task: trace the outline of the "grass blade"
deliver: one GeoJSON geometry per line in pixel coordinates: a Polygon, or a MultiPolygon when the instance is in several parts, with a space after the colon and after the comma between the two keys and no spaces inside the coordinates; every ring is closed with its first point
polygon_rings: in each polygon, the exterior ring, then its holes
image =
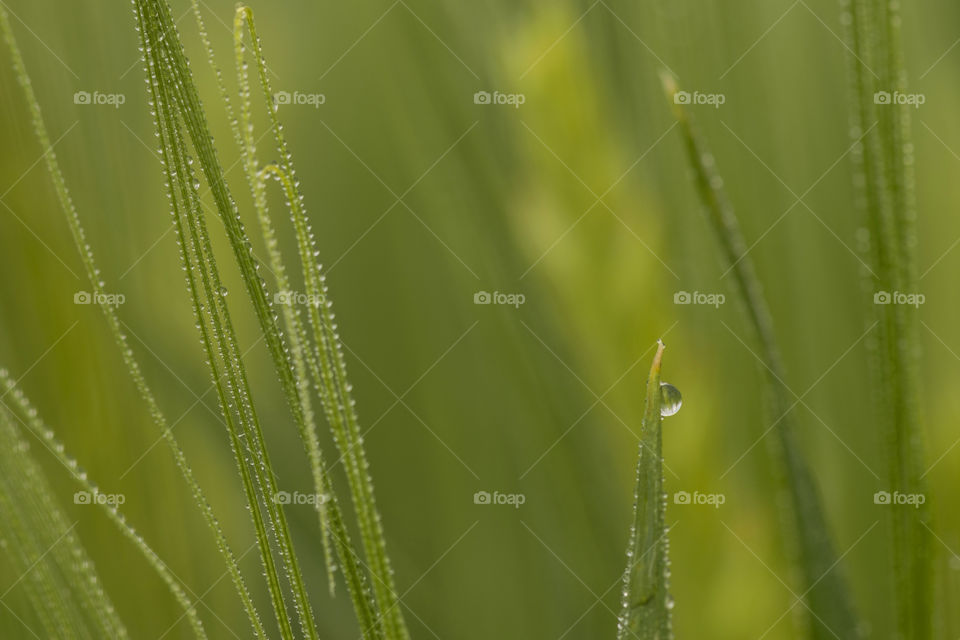
{"type": "Polygon", "coordinates": [[[679,89],[671,75],[664,73],[663,80],[668,99],[673,106],[693,173],[696,190],[704,205],[715,236],[734,277],[737,292],[747,313],[750,325],[759,343],[769,395],[776,420],[773,438],[767,438],[774,463],[789,497],[783,529],[790,554],[795,556],[802,579],[800,592],[810,613],[807,627],[812,638],[858,638],[859,632],[852,598],[829,532],[820,496],[806,461],[795,439],[795,419],[791,411],[793,404],[785,386],[785,370],[773,330],[772,318],[732,207],[727,199],[710,153],[703,140],[695,130],[689,110],[673,98],[679,89]]]}
{"type": "MultiPolygon", "coordinates": [[[[99,304],[129,374],[168,447],[171,451],[179,471],[190,489],[192,496],[213,536],[217,547],[257,637],[264,640],[266,635],[235,557],[223,533],[220,525],[170,427],[168,422],[144,376],[114,307],[106,303],[99,304]]],[[[0,26],[11,53],[15,73],[22,88],[31,116],[35,134],[44,152],[43,157],[46,168],[53,182],[57,196],[96,299],[105,300],[106,286],[89,245],[86,241],[86,235],[51,143],[43,116],[4,7],[0,5],[0,26]]]]}
{"type": "MultiPolygon", "coordinates": [[[[900,18],[897,4],[873,0],[855,0],[851,3],[848,36],[855,56],[849,56],[855,101],[853,115],[857,131],[865,131],[865,141],[855,154],[858,194],[867,221],[873,277],[869,282],[871,297],[879,292],[917,293],[914,181],[909,107],[897,101],[897,95],[908,96],[900,35],[900,18]]],[[[878,326],[874,343],[874,380],[876,405],[881,409],[877,417],[884,426],[889,486],[882,489],[912,495],[927,495],[924,474],[922,432],[919,416],[917,309],[904,304],[879,304],[872,298],[872,311],[878,326]]],[[[930,522],[930,499],[918,505],[890,505],[897,627],[901,638],[932,638],[933,588],[930,522]]]]}
{"type": "Polygon", "coordinates": [[[618,623],[618,640],[633,638],[664,640],[672,638],[672,615],[673,601],[668,592],[668,533],[665,522],[665,505],[663,485],[661,394],[661,361],[665,345],[659,340],[647,381],[645,406],[638,452],[637,476],[634,497],[634,518],[627,550],[627,566],[624,576],[622,607],[618,623]]]}
{"type": "MultiPolygon", "coordinates": [[[[40,441],[61,465],[67,470],[74,481],[90,496],[96,496],[101,493],[99,487],[91,481],[75,459],[66,454],[64,446],[38,416],[38,413],[5,370],[0,369],[0,388],[4,397],[10,395],[15,406],[15,412],[4,403],[0,413],[4,418],[15,418],[40,441]]],[[[194,604],[190,600],[180,582],[156,553],[127,521],[115,504],[92,500],[102,511],[134,545],[161,578],[183,609],[197,638],[207,638],[202,623],[197,614],[194,604]]],[[[12,452],[27,451],[11,422],[7,427],[4,434],[5,443],[0,443],[0,451],[12,452]]],[[[29,483],[42,487],[46,486],[37,468],[33,470],[27,461],[21,470],[6,474],[11,478],[26,478],[29,483]]],[[[108,598],[98,587],[95,596],[87,599],[87,604],[92,607],[107,607],[107,620],[114,615],[108,598]]],[[[46,498],[42,505],[43,510],[58,519],[56,506],[46,498]]],[[[127,637],[121,625],[117,631],[108,634],[104,637],[127,637]]],[[[1,466],[8,471],[17,465],[11,460],[1,466]]],[[[85,585],[82,580],[70,581],[71,588],[85,585]]],[[[43,526],[37,525],[31,528],[34,533],[47,530],[43,526]]],[[[74,555],[81,555],[75,551],[74,555]]]]}
{"type": "MultiPolygon", "coordinates": [[[[273,499],[277,490],[252,400],[235,334],[223,296],[223,288],[209,242],[198,193],[199,182],[194,175],[180,127],[181,119],[188,120],[187,100],[182,94],[182,77],[173,72],[179,59],[171,56],[171,50],[179,51],[179,40],[169,50],[166,46],[172,33],[161,18],[162,10],[154,4],[138,3],[138,18],[163,158],[164,171],[193,309],[244,488],[278,624],[284,638],[292,638],[293,634],[270,542],[270,532],[278,548],[295,597],[303,631],[309,637],[315,637],[316,631],[283,513],[273,499]],[[267,515],[271,531],[265,525],[263,510],[267,515]]],[[[201,155],[201,166],[217,159],[201,155]]]]}
{"type": "MultiPolygon", "coordinates": [[[[273,101],[266,78],[267,72],[260,41],[256,31],[252,10],[241,5],[235,11],[234,30],[235,62],[239,87],[241,119],[236,119],[222,74],[217,66],[198,4],[194,1],[193,8],[208,59],[217,76],[221,96],[237,142],[241,150],[246,178],[251,192],[279,295],[289,297],[292,290],[267,204],[266,181],[273,175],[283,184],[288,203],[295,199],[296,186],[287,173],[292,170],[291,156],[282,137],[280,125],[273,111],[273,101]],[[274,164],[261,167],[257,161],[250,85],[245,57],[244,30],[249,33],[260,80],[271,117],[271,125],[279,156],[285,159],[286,170],[274,164]]],[[[364,637],[382,638],[382,625],[365,572],[345,527],[343,516],[319,447],[310,396],[310,377],[319,388],[321,376],[316,356],[310,344],[296,304],[281,304],[297,386],[291,389],[288,379],[281,380],[294,412],[317,492],[328,497],[326,501],[316,503],[321,523],[321,530],[331,592],[333,592],[334,576],[330,547],[331,537],[364,637]]],[[[312,257],[303,255],[301,250],[301,262],[313,264],[312,257]]]]}
{"type": "MultiPolygon", "coordinates": [[[[281,184],[295,232],[307,295],[312,304],[307,305],[308,318],[313,332],[313,351],[307,350],[307,357],[326,417],[332,429],[335,442],[344,462],[368,565],[373,577],[373,587],[387,638],[406,640],[409,636],[399,603],[388,556],[380,516],[376,507],[372,481],[370,477],[351,385],[347,379],[346,365],[323,273],[315,258],[319,253],[307,217],[290,153],[277,118],[268,76],[251,9],[240,6],[236,15],[237,28],[244,22],[250,33],[263,95],[268,102],[268,112],[279,158],[279,165],[267,165],[258,174],[259,190],[263,190],[266,178],[272,176],[281,184]]],[[[249,97],[241,44],[237,41],[237,66],[241,90],[249,97]]],[[[249,109],[246,104],[241,129],[246,131],[246,145],[251,152],[253,147],[249,109]]],[[[294,326],[298,342],[307,343],[305,332],[298,326],[294,326]]]]}

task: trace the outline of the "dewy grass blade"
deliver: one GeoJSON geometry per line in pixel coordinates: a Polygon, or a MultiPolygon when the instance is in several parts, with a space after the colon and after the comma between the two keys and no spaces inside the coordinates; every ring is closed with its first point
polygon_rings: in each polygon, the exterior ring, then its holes
{"type": "Polygon", "coordinates": [[[127,638],[127,633],[110,600],[104,592],[91,561],[55,500],[51,488],[30,453],[28,444],[13,421],[14,416],[4,404],[0,409],[0,467],[5,471],[0,478],[0,517],[3,523],[3,551],[16,569],[15,580],[4,595],[18,585],[22,585],[41,625],[49,637],[80,638],[99,636],[127,638]]]}
{"type": "MultiPolygon", "coordinates": [[[[869,251],[874,273],[869,281],[869,298],[878,327],[874,343],[874,379],[876,404],[880,409],[878,418],[885,427],[889,486],[882,489],[909,495],[928,495],[923,476],[923,439],[919,411],[917,309],[905,304],[878,304],[877,295],[917,294],[914,178],[909,105],[899,98],[918,98],[907,92],[900,32],[900,16],[897,4],[878,0],[853,0],[849,7],[848,35],[854,55],[849,57],[855,102],[852,110],[857,133],[866,131],[865,141],[856,152],[857,187],[869,234],[869,251]]],[[[899,637],[923,640],[932,637],[933,589],[930,526],[930,499],[924,499],[920,505],[891,505],[895,599],[899,637]]]]}
{"type": "MultiPolygon", "coordinates": [[[[177,467],[191,491],[192,496],[213,536],[219,552],[223,558],[235,588],[258,638],[265,639],[266,635],[238,565],[210,505],[195,478],[193,472],[144,376],[113,306],[102,302],[100,306],[129,374],[172,453],[177,467]]],[[[90,247],[86,242],[85,233],[50,141],[42,114],[4,8],[0,4],[0,24],[12,55],[15,73],[22,88],[31,114],[35,133],[44,151],[43,158],[86,272],[96,299],[105,300],[105,286],[90,247]]]]}
{"type": "MultiPolygon", "coordinates": [[[[377,513],[344,363],[323,276],[315,260],[317,251],[305,214],[289,151],[277,120],[261,46],[250,8],[240,6],[235,13],[235,52],[240,96],[241,120],[234,119],[221,74],[217,71],[222,95],[244,158],[244,166],[270,256],[271,265],[281,295],[290,295],[289,282],[277,244],[266,202],[266,180],[272,176],[280,182],[293,220],[307,289],[308,311],[316,342],[311,346],[296,308],[284,304],[283,312],[291,347],[290,352],[296,377],[290,379],[280,376],[299,427],[311,465],[315,483],[330,500],[326,505],[330,530],[359,619],[365,631],[378,638],[382,622],[390,639],[408,637],[397,599],[379,517],[377,513]],[[323,466],[304,384],[308,369],[312,376],[339,449],[345,460],[363,541],[377,593],[377,604],[371,604],[369,588],[342,522],[342,515],[323,466]],[[267,101],[280,164],[260,167],[256,160],[249,84],[243,39],[244,27],[249,32],[262,90],[267,101]],[[378,604],[380,613],[373,614],[378,604]]],[[[213,58],[198,7],[193,5],[211,64],[213,58]]],[[[291,369],[287,361],[277,364],[281,372],[291,369]]]]}
{"type": "MultiPolygon", "coordinates": [[[[406,640],[409,636],[397,596],[380,517],[378,513],[350,383],[347,378],[346,366],[323,273],[315,258],[319,253],[305,211],[290,153],[279,123],[260,44],[250,10],[242,6],[237,12],[237,24],[244,20],[250,33],[263,94],[268,102],[271,125],[280,159],[277,168],[265,167],[257,179],[261,180],[272,173],[282,185],[296,235],[308,301],[307,310],[314,337],[315,355],[307,361],[320,363],[319,380],[314,366],[313,373],[327,419],[330,423],[337,446],[344,460],[366,557],[373,576],[373,585],[387,637],[398,640],[406,640]]],[[[237,41],[237,66],[242,90],[249,97],[241,44],[237,41]]],[[[246,129],[251,152],[249,111],[245,110],[241,126],[246,129]]]]}
{"type": "Polygon", "coordinates": [[[163,49],[162,22],[142,6],[138,6],[138,15],[148,66],[148,73],[168,188],[191,300],[220,404],[243,483],[278,624],[283,638],[293,638],[293,633],[261,509],[265,510],[297,599],[297,608],[305,634],[313,638],[315,630],[299,572],[294,560],[285,521],[274,500],[277,493],[246,383],[243,366],[221,292],[222,288],[207,237],[195,181],[179,126],[183,101],[178,101],[176,81],[169,72],[170,61],[163,49]],[[200,295],[198,280],[202,283],[204,298],[200,295]],[[223,363],[221,368],[218,364],[218,354],[223,363]],[[258,501],[258,488],[263,499],[258,501]]]}
{"type": "Polygon", "coordinates": [[[695,130],[689,110],[675,99],[678,89],[672,76],[664,72],[663,77],[665,91],[675,113],[693,172],[695,185],[725,259],[730,265],[737,290],[759,344],[775,419],[775,438],[767,438],[775,466],[789,497],[783,530],[789,552],[796,557],[802,579],[802,592],[810,613],[807,626],[812,638],[857,638],[859,633],[852,597],[830,535],[818,490],[802,453],[795,440],[795,419],[791,411],[793,404],[783,383],[785,372],[774,334],[772,318],[740,230],[738,221],[726,197],[712,157],[703,140],[695,130]]]}
{"type": "MultiPolygon", "coordinates": [[[[327,498],[316,503],[321,522],[321,530],[331,592],[334,584],[333,563],[328,540],[332,537],[358,619],[366,637],[382,638],[382,627],[363,568],[349,538],[337,498],[325,468],[317,437],[310,397],[310,374],[317,381],[320,377],[317,361],[311,349],[296,305],[289,300],[282,307],[297,383],[296,390],[286,387],[288,400],[292,402],[295,396],[299,398],[299,413],[294,406],[294,413],[310,465],[316,491],[327,498]]],[[[266,73],[261,46],[254,27],[252,12],[244,6],[236,8],[234,37],[242,123],[235,118],[222,74],[217,66],[198,4],[193,2],[194,12],[209,61],[217,77],[221,95],[237,141],[243,155],[243,164],[269,255],[271,271],[276,280],[279,296],[292,297],[292,291],[267,205],[265,181],[272,172],[281,176],[283,170],[275,165],[259,168],[256,158],[253,124],[251,114],[252,105],[244,55],[243,32],[248,24],[256,55],[256,61],[262,78],[266,73]]]]}
{"type": "MultiPolygon", "coordinates": [[[[90,498],[90,503],[98,506],[105,514],[134,545],[165,583],[175,598],[184,609],[184,615],[188,618],[196,636],[202,638],[206,637],[202,624],[196,612],[195,603],[191,602],[178,580],[156,553],[126,520],[115,504],[95,499],[101,492],[99,487],[89,480],[87,474],[79,465],[75,459],[66,454],[64,446],[38,416],[37,411],[5,371],[0,368],[0,389],[3,395],[11,398],[16,410],[11,409],[4,403],[0,410],[0,414],[14,417],[37,438],[69,473],[72,478],[90,498]]],[[[106,604],[109,614],[114,615],[106,595],[97,587],[99,592],[98,599],[106,604]]],[[[15,430],[5,435],[8,440],[17,441],[19,437],[15,430]]],[[[20,448],[0,444],[0,451],[14,451],[20,448]]],[[[42,483],[38,474],[31,472],[30,482],[42,483]]],[[[125,633],[108,632],[105,637],[125,637],[125,633]]],[[[44,504],[44,510],[56,511],[52,504],[44,504]]],[[[74,587],[85,584],[82,580],[70,584],[74,587]]],[[[44,530],[35,526],[34,531],[44,530]]],[[[8,469],[9,465],[4,464],[3,469],[8,469]]],[[[91,605],[98,606],[95,600],[91,605]]]]}
{"type": "Polygon", "coordinates": [[[626,554],[627,560],[622,595],[622,607],[618,623],[617,640],[635,639],[668,640],[673,637],[671,624],[673,601],[668,592],[669,586],[668,533],[665,522],[665,504],[663,487],[661,366],[664,344],[659,341],[647,381],[645,406],[640,438],[634,499],[634,516],[626,554]]]}

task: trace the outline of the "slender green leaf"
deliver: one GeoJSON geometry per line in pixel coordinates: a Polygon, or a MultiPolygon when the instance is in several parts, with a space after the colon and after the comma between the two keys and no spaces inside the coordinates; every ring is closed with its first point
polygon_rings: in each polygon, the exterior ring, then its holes
{"type": "Polygon", "coordinates": [[[645,403],[639,446],[634,503],[634,517],[627,549],[627,564],[622,595],[622,607],[618,624],[618,639],[639,638],[646,640],[669,640],[672,636],[672,616],[673,600],[669,593],[668,531],[665,522],[665,505],[663,485],[661,394],[661,366],[664,344],[658,340],[657,350],[652,363],[646,386],[645,403]]]}
{"type": "Polygon", "coordinates": [[[859,634],[852,597],[830,535],[820,495],[805,459],[795,439],[796,420],[791,410],[795,406],[785,384],[785,370],[774,333],[772,318],[732,207],[726,196],[712,156],[703,139],[696,131],[689,109],[674,99],[678,89],[672,76],[663,73],[664,87],[679,123],[698,195],[703,202],[714,234],[734,277],[736,291],[747,313],[750,326],[758,341],[775,421],[774,437],[765,439],[769,444],[775,468],[788,495],[783,531],[788,543],[788,551],[795,556],[801,578],[800,592],[809,613],[807,627],[811,638],[856,638],[859,634]]]}
{"type": "MultiPolygon", "coordinates": [[[[849,57],[854,97],[854,133],[865,138],[854,154],[859,198],[869,233],[869,250],[872,273],[868,274],[869,303],[878,328],[873,343],[873,367],[877,418],[884,426],[888,465],[887,486],[880,490],[925,496],[922,433],[919,412],[917,309],[904,304],[877,304],[876,295],[917,294],[914,179],[910,108],[898,100],[898,96],[909,96],[902,56],[900,17],[897,3],[874,0],[854,0],[850,6],[848,36],[853,54],[849,57]]],[[[921,640],[932,637],[933,589],[929,499],[915,505],[890,505],[897,624],[900,637],[921,640]]]]}

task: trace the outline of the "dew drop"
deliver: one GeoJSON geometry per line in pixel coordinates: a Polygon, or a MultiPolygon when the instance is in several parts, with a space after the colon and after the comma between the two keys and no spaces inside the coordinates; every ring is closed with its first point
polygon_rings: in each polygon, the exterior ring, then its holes
{"type": "Polygon", "coordinates": [[[670,384],[665,382],[661,382],[660,387],[661,404],[660,411],[662,417],[666,417],[674,415],[680,410],[682,403],[682,397],[680,392],[677,388],[670,384]]]}

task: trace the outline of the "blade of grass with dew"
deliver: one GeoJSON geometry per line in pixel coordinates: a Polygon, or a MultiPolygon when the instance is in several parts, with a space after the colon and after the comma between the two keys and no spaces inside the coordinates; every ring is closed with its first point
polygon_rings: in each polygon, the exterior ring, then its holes
{"type": "MultiPolygon", "coordinates": [[[[399,608],[383,537],[382,526],[376,509],[349,384],[346,379],[346,370],[323,277],[314,259],[317,253],[302,207],[302,199],[298,193],[295,199],[289,186],[296,186],[290,155],[280,132],[281,128],[270,108],[273,128],[281,158],[281,168],[288,178],[286,194],[294,221],[309,297],[315,302],[311,307],[311,321],[325,349],[316,356],[324,367],[323,375],[326,383],[321,389],[321,396],[339,448],[345,460],[361,531],[381,611],[386,612],[383,621],[390,638],[407,638],[408,634],[399,608]]],[[[294,367],[286,350],[272,350],[277,371],[298,424],[303,422],[299,404],[294,367]]],[[[246,21],[257,54],[261,81],[266,96],[270,96],[262,54],[249,11],[242,8],[237,14],[237,22],[246,21]]],[[[232,244],[242,270],[253,261],[242,228],[237,228],[236,232],[244,241],[232,244]]],[[[247,279],[249,292],[257,309],[267,304],[263,282],[247,279]]],[[[277,328],[268,315],[258,312],[262,327],[268,339],[276,335],[277,328]]],[[[243,70],[242,49],[238,41],[238,73],[243,70]]],[[[200,132],[193,142],[203,144],[209,139],[200,132]]],[[[228,227],[235,221],[229,215],[223,219],[228,227]]],[[[259,189],[263,188],[264,175],[258,175],[259,189]]],[[[202,131],[206,130],[206,121],[198,121],[202,131]]],[[[250,131],[248,122],[243,125],[250,131]]],[[[341,537],[334,531],[335,539],[341,537]]],[[[341,538],[338,544],[346,544],[341,538]]]]}
{"type": "Polygon", "coordinates": [[[93,565],[77,537],[74,528],[56,503],[51,489],[30,452],[27,441],[20,435],[9,412],[0,407],[0,467],[5,471],[0,477],[0,516],[4,524],[2,549],[12,562],[17,574],[3,595],[7,594],[18,585],[22,585],[40,624],[49,637],[88,638],[96,635],[123,638],[129,637],[109,598],[103,591],[93,565]]]}
{"type": "MultiPolygon", "coordinates": [[[[848,56],[855,100],[852,110],[855,132],[866,137],[855,156],[859,202],[866,218],[873,271],[869,280],[869,299],[878,328],[873,346],[874,396],[880,411],[877,417],[885,427],[885,447],[887,451],[889,492],[927,496],[923,473],[923,441],[919,410],[917,311],[906,304],[878,304],[873,297],[878,291],[917,293],[913,150],[910,133],[910,109],[896,100],[897,95],[908,95],[900,32],[900,18],[898,4],[876,0],[853,0],[848,7],[848,38],[854,55],[848,56]]],[[[900,637],[922,640],[932,637],[933,594],[932,561],[930,533],[930,499],[919,505],[891,505],[889,510],[892,530],[896,618],[900,637]]]]}
{"type": "MultiPolygon", "coordinates": [[[[4,369],[0,369],[0,388],[3,396],[12,398],[14,409],[3,403],[0,407],[0,414],[14,418],[39,441],[68,472],[71,477],[91,498],[90,503],[97,506],[133,544],[165,583],[173,596],[183,608],[196,637],[206,638],[202,623],[197,615],[195,604],[190,601],[180,582],[156,553],[127,521],[115,504],[94,499],[103,492],[89,479],[87,474],[74,459],[65,452],[65,448],[50,428],[46,426],[33,406],[4,369]]],[[[45,510],[56,511],[51,502],[42,505],[45,510]]],[[[98,587],[99,596],[105,600],[112,612],[112,606],[98,587]]],[[[5,434],[16,441],[19,437],[14,428],[12,435],[5,434]]],[[[120,637],[109,632],[105,637],[120,637]]],[[[8,447],[0,445],[0,450],[6,451],[8,447]]],[[[40,531],[42,527],[34,527],[33,531],[40,531]]],[[[30,474],[31,482],[36,474],[30,474]]],[[[8,469],[9,465],[3,465],[3,469],[8,469]]]]}
{"type": "Polygon", "coordinates": [[[787,542],[787,549],[797,563],[802,580],[800,593],[810,614],[805,620],[810,638],[857,638],[859,634],[853,600],[830,535],[820,495],[805,459],[795,439],[795,419],[791,411],[794,406],[784,384],[785,370],[775,336],[770,312],[740,230],[738,221],[722,187],[722,181],[716,171],[713,158],[701,136],[696,132],[690,111],[674,99],[679,90],[673,77],[665,71],[662,76],[665,91],[675,114],[694,176],[696,191],[702,201],[715,236],[733,276],[737,293],[747,313],[750,325],[759,343],[769,395],[776,420],[774,424],[775,438],[767,438],[775,467],[789,498],[782,529],[787,542]]]}
{"type": "MultiPolygon", "coordinates": [[[[276,119],[261,42],[257,34],[252,11],[247,7],[239,6],[235,12],[234,29],[235,60],[241,103],[241,121],[231,118],[244,158],[247,180],[252,191],[265,242],[269,248],[273,271],[280,294],[290,296],[291,290],[267,206],[266,179],[274,174],[284,184],[288,207],[293,207],[295,189],[288,173],[293,171],[291,157],[281,133],[282,126],[276,119]],[[243,37],[245,29],[249,34],[261,84],[271,118],[271,128],[284,169],[277,165],[270,165],[260,168],[257,161],[251,110],[252,104],[243,37]]],[[[379,638],[383,632],[384,608],[394,604],[374,601],[365,575],[342,522],[342,515],[328,475],[323,465],[311,412],[303,414],[309,419],[300,432],[310,461],[315,484],[322,493],[330,495],[328,508],[332,535],[354,605],[365,634],[370,633],[379,638]]],[[[336,425],[333,407],[337,404],[321,386],[321,374],[317,356],[311,348],[298,309],[287,301],[283,309],[301,394],[305,396],[309,390],[307,368],[320,395],[324,410],[332,425],[336,425]]],[[[308,253],[304,220],[294,218],[302,264],[312,266],[317,252],[308,253]]],[[[310,288],[311,279],[305,272],[311,309],[330,304],[310,288]]],[[[343,456],[345,447],[359,447],[355,441],[346,446],[341,430],[334,429],[335,441],[343,456]]],[[[393,595],[394,589],[392,582],[387,584],[388,593],[393,595]]],[[[221,90],[229,109],[229,102],[221,81],[221,90]]],[[[396,638],[396,625],[388,630],[396,638]]],[[[364,511],[358,507],[358,518],[363,518],[364,511]]],[[[361,535],[366,531],[361,520],[361,535]]],[[[197,17],[202,26],[202,19],[197,11],[197,17]]],[[[384,583],[375,579],[375,586],[384,583]]],[[[212,52],[208,52],[212,63],[212,52]]]]}
{"type": "MultiPolygon", "coordinates": [[[[328,539],[333,539],[357,616],[366,637],[378,638],[382,636],[381,625],[367,580],[344,524],[343,516],[319,447],[311,402],[308,367],[315,380],[319,379],[318,366],[312,350],[303,348],[308,342],[297,306],[283,303],[282,310],[295,371],[302,419],[297,422],[310,465],[316,491],[328,499],[316,503],[321,523],[321,530],[331,594],[334,588],[334,574],[328,539]]],[[[242,5],[235,11],[234,38],[243,127],[235,117],[222,75],[216,63],[199,6],[195,0],[192,5],[209,62],[214,70],[236,141],[242,152],[245,174],[250,188],[270,260],[270,269],[275,278],[280,295],[291,295],[291,288],[267,205],[264,171],[259,170],[256,158],[253,123],[250,113],[252,107],[244,57],[243,31],[248,24],[257,56],[256,60],[261,73],[266,73],[260,42],[255,30],[252,12],[242,5]]],[[[274,122],[275,130],[279,130],[279,124],[274,122]]]]}
{"type": "MultiPolygon", "coordinates": [[[[120,350],[123,362],[140,395],[147,405],[148,411],[172,453],[179,471],[190,489],[192,497],[213,535],[218,551],[222,557],[251,624],[258,638],[265,640],[266,635],[236,560],[211,507],[195,478],[193,472],[144,376],[113,306],[101,301],[100,306],[115,342],[120,350]]],[[[30,112],[35,134],[44,150],[43,159],[48,172],[54,184],[55,190],[96,299],[106,301],[105,286],[91,249],[86,240],[86,235],[51,143],[39,104],[33,92],[32,85],[9,22],[6,10],[0,4],[0,25],[12,56],[15,73],[22,88],[30,112]]]]}
{"type": "MultiPolygon", "coordinates": [[[[218,295],[222,290],[196,192],[199,185],[186,165],[185,150],[176,125],[181,119],[190,136],[226,228],[247,288],[278,371],[281,384],[288,392],[289,404],[298,422],[302,421],[294,369],[267,300],[265,282],[259,277],[250,245],[228,190],[188,66],[168,5],[164,2],[138,2],[144,13],[149,13],[153,29],[145,32],[159,54],[155,67],[161,72],[149,74],[156,90],[155,101],[171,103],[166,126],[173,135],[166,140],[172,146],[176,172],[174,183],[181,185],[191,235],[190,242],[201,249],[195,264],[201,273],[214,335],[227,368],[230,389],[256,463],[252,465],[259,488],[264,496],[276,496],[276,489],[258,418],[254,409],[239,349],[223,296],[218,295]]],[[[294,595],[295,605],[304,633],[313,638],[316,632],[312,613],[283,512],[269,499],[262,502],[269,518],[277,545],[294,595]]],[[[195,287],[192,295],[198,307],[195,287]]]]}
{"type": "Polygon", "coordinates": [[[665,522],[665,504],[663,486],[661,391],[661,366],[664,344],[659,340],[647,381],[645,405],[640,438],[634,497],[634,516],[627,549],[627,566],[623,577],[622,606],[618,624],[617,640],[636,638],[654,640],[669,640],[672,636],[672,613],[673,601],[669,593],[668,533],[665,522]]]}
{"type": "MultiPolygon", "coordinates": [[[[307,296],[311,302],[307,308],[316,351],[308,359],[327,419],[331,426],[336,444],[344,460],[361,536],[370,570],[373,574],[373,585],[388,639],[406,640],[409,636],[399,603],[388,556],[380,517],[378,513],[350,383],[324,276],[316,258],[319,253],[305,210],[290,153],[279,122],[260,42],[250,8],[240,7],[236,14],[236,34],[240,36],[242,24],[246,23],[251,36],[262,92],[266,101],[279,157],[279,164],[263,167],[257,176],[260,191],[265,188],[264,181],[269,175],[280,181],[295,231],[307,296]]],[[[242,128],[245,132],[249,152],[253,153],[252,124],[249,108],[249,89],[246,77],[242,41],[236,39],[237,68],[241,89],[247,97],[242,128]]]]}
{"type": "Polygon", "coordinates": [[[270,541],[270,532],[278,548],[297,602],[297,610],[304,633],[312,638],[316,632],[299,569],[294,559],[285,520],[273,499],[277,493],[247,384],[243,366],[222,292],[223,288],[210,250],[198,194],[199,180],[194,176],[178,121],[183,115],[176,96],[176,78],[169,73],[170,59],[161,46],[163,32],[169,36],[156,15],[143,3],[138,3],[137,10],[158,134],[161,141],[162,162],[188,287],[195,317],[245,492],[277,621],[283,638],[293,638],[293,633],[270,541]],[[261,510],[267,512],[270,528],[268,533],[261,510]]]}

